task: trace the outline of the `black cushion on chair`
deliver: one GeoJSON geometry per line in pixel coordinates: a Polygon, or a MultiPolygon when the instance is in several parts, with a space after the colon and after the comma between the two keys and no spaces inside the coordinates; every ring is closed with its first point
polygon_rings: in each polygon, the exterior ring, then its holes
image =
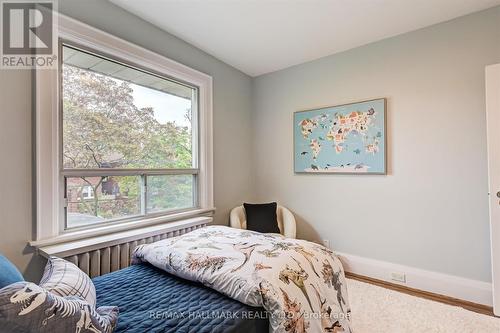
{"type": "Polygon", "coordinates": [[[244,203],[244,205],[247,223],[247,230],[257,231],[263,233],[281,233],[278,226],[277,215],[277,205],[276,201],[271,203],[261,204],[252,204],[244,203]]]}

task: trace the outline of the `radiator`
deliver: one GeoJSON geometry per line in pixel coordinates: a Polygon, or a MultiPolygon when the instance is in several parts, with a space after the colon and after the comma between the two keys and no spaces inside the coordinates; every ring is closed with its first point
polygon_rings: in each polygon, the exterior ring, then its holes
{"type": "Polygon", "coordinates": [[[51,246],[38,249],[46,257],[53,255],[63,258],[75,264],[83,271],[91,277],[99,276],[111,272],[128,267],[130,263],[131,256],[134,250],[138,245],[147,244],[161,240],[185,234],[193,230],[207,226],[208,220],[201,219],[198,223],[174,228],[161,229],[146,233],[138,233],[137,237],[129,236],[120,240],[120,238],[110,240],[105,237],[101,241],[97,241],[93,244],[87,240],[85,246],[78,248],[78,244],[74,243],[74,246],[63,244],[51,246]]]}

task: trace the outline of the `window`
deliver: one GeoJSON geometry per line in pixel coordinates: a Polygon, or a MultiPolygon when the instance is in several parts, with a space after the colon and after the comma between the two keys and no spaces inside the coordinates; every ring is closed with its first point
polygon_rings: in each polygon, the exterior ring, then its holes
{"type": "Polygon", "coordinates": [[[93,199],[94,197],[94,191],[92,186],[84,185],[82,188],[81,193],[81,197],[77,199],[83,200],[86,199],[93,199]]]}
{"type": "Polygon", "coordinates": [[[125,230],[213,213],[212,148],[212,77],[145,49],[68,18],[61,16],[59,22],[60,53],[58,70],[36,70],[36,119],[35,128],[36,148],[37,224],[35,244],[39,242],[47,244],[65,239],[73,239],[125,230]]]}
{"type": "Polygon", "coordinates": [[[197,89],[193,87],[134,67],[98,54],[65,43],[61,46],[63,63],[60,69],[62,105],[62,180],[65,184],[66,205],[64,212],[66,230],[91,224],[194,208],[197,204],[195,187],[198,170],[196,166],[197,154],[195,143],[197,127],[197,89]],[[82,187],[81,196],[75,196],[75,191],[82,187]]]}

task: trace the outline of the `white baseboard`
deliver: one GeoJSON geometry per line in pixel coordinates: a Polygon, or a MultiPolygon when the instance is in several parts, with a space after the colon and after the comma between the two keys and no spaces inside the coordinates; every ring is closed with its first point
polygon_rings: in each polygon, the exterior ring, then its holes
{"type": "Polygon", "coordinates": [[[479,281],[436,272],[429,271],[372,259],[357,256],[339,252],[336,253],[343,263],[345,271],[405,286],[416,289],[421,290],[489,306],[493,304],[492,293],[492,284],[487,282],[479,281]],[[400,273],[406,274],[406,283],[397,282],[391,279],[391,272],[400,273]]]}

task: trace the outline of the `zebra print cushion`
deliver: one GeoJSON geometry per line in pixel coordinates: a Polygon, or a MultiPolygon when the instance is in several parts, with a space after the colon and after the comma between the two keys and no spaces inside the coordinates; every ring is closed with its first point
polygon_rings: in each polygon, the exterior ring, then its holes
{"type": "Polygon", "coordinates": [[[39,286],[58,296],[76,296],[84,299],[90,304],[94,306],[96,305],[96,293],[94,285],[89,276],[82,271],[75,265],[63,259],[56,257],[50,257],[47,263],[41,280],[39,286]]]}
{"type": "Polygon", "coordinates": [[[118,307],[100,307],[96,309],[84,300],[74,296],[62,297],[55,295],[34,283],[26,282],[17,282],[0,289],[0,332],[21,333],[26,332],[49,333],[110,333],[114,331],[118,317],[118,307]]]}

